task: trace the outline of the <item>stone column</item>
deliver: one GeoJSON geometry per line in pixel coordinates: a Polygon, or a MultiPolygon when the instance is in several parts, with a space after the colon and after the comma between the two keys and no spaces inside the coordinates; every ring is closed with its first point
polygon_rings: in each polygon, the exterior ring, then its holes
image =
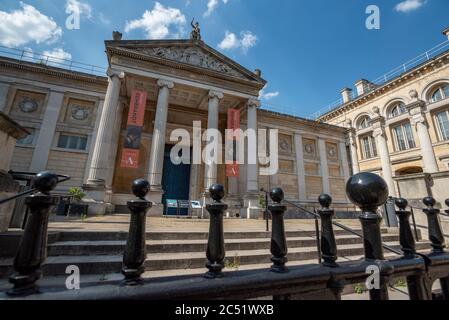
{"type": "Polygon", "coordinates": [[[378,125],[374,124],[375,127],[373,132],[373,136],[376,140],[376,144],[378,149],[379,156],[381,161],[382,175],[388,186],[389,190],[389,195],[395,197],[396,193],[392,172],[391,162],[388,148],[385,130],[379,121],[377,124],[378,125]]]}
{"type": "Polygon", "coordinates": [[[359,161],[358,156],[358,152],[356,138],[355,130],[354,128],[350,128],[348,132],[349,140],[350,153],[351,157],[352,171],[353,175],[358,174],[360,171],[359,161]]]}
{"type": "Polygon", "coordinates": [[[339,142],[339,151],[340,155],[341,167],[342,176],[344,177],[345,181],[345,183],[349,180],[350,176],[348,161],[347,157],[346,144],[345,142],[339,142]]]}
{"type": "Polygon", "coordinates": [[[302,137],[300,134],[295,134],[295,138],[294,136],[295,141],[296,161],[297,170],[298,186],[298,191],[299,201],[303,201],[307,200],[306,193],[305,173],[304,162],[304,155],[302,137]]]}
{"type": "Polygon", "coordinates": [[[431,139],[429,134],[429,130],[424,111],[425,103],[424,101],[419,100],[407,106],[407,108],[411,116],[411,124],[415,127],[418,137],[420,144],[421,152],[423,159],[423,171],[426,173],[434,173],[439,171],[438,165],[436,161],[431,139]]]}
{"type": "Polygon", "coordinates": [[[37,139],[36,146],[34,150],[30,166],[30,172],[38,172],[46,170],[49,154],[53,143],[56,127],[63,102],[64,97],[64,93],[51,91],[49,96],[44,114],[43,121],[39,130],[39,134],[37,139]]]}
{"type": "Polygon", "coordinates": [[[169,92],[174,86],[174,82],[160,79],[157,82],[159,89],[154,126],[153,134],[152,138],[150,158],[148,170],[148,180],[150,183],[150,191],[147,198],[155,204],[152,210],[154,214],[162,213],[161,204],[163,191],[162,188],[162,181],[164,158],[167,120],[169,101],[169,92]]]}
{"type": "MultiPolygon", "coordinates": [[[[108,72],[109,82],[103,107],[93,150],[91,165],[89,172],[89,176],[85,187],[88,189],[97,189],[104,190],[106,186],[106,180],[108,175],[109,165],[109,151],[113,143],[112,138],[114,129],[116,130],[119,128],[114,128],[116,116],[119,106],[119,100],[121,81],[124,77],[124,73],[115,73],[110,70],[108,72]]],[[[103,199],[94,199],[99,201],[103,201],[103,199]]]]}
{"type": "MultiPolygon", "coordinates": [[[[257,155],[258,155],[257,149],[258,147],[257,143],[253,146],[249,147],[249,145],[247,146],[248,158],[246,166],[246,186],[247,188],[245,198],[245,207],[248,220],[249,219],[254,218],[256,219],[260,217],[261,211],[259,203],[259,185],[258,180],[259,172],[257,155]],[[256,158],[256,164],[249,164],[250,152],[255,152],[256,158]]],[[[257,110],[260,105],[259,101],[255,99],[250,99],[247,103],[247,130],[253,130],[257,138],[258,129],[257,110]]]]}
{"type": "Polygon", "coordinates": [[[330,194],[329,171],[327,157],[326,142],[324,139],[320,138],[318,140],[318,145],[320,160],[320,164],[322,179],[323,189],[323,193],[328,194],[330,194]]]}
{"type": "Polygon", "coordinates": [[[6,83],[0,83],[0,111],[4,112],[6,110],[6,106],[8,94],[10,87],[10,85],[6,83]]]}
{"type": "Polygon", "coordinates": [[[95,138],[90,167],[87,182],[83,187],[87,194],[87,202],[89,202],[89,211],[94,214],[103,214],[110,210],[110,204],[106,204],[105,197],[108,186],[107,182],[110,170],[114,170],[113,165],[115,158],[111,162],[111,150],[114,143],[113,138],[114,134],[114,130],[121,130],[115,127],[117,117],[119,109],[119,101],[121,81],[126,75],[122,72],[118,73],[108,69],[109,82],[98,126],[98,130],[95,138]]]}
{"type": "MultiPolygon", "coordinates": [[[[209,91],[208,117],[208,129],[218,129],[219,113],[219,103],[222,98],[223,100],[223,93],[215,91],[209,91]]],[[[210,162],[206,161],[205,164],[204,187],[205,187],[204,193],[207,195],[211,186],[217,182],[217,164],[214,160],[210,162]]],[[[209,142],[212,136],[215,136],[211,132],[207,132],[207,145],[214,145],[214,149],[218,152],[218,148],[222,147],[215,141],[209,142]]]]}

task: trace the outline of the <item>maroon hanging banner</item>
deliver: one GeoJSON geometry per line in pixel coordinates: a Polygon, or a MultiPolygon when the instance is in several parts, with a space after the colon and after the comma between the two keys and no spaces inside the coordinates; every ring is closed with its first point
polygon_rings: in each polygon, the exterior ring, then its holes
{"type": "Polygon", "coordinates": [[[121,160],[121,168],[131,168],[135,169],[139,167],[140,144],[146,104],[147,96],[147,92],[145,91],[133,90],[132,93],[128,117],[127,128],[121,160]]]}
{"type": "MultiPolygon", "coordinates": [[[[226,138],[228,142],[232,143],[233,147],[233,163],[226,163],[226,177],[239,177],[239,165],[237,162],[237,142],[240,138],[239,135],[227,134],[226,138]]],[[[236,109],[229,109],[228,111],[227,128],[232,130],[236,130],[240,129],[240,110],[236,109]]]]}

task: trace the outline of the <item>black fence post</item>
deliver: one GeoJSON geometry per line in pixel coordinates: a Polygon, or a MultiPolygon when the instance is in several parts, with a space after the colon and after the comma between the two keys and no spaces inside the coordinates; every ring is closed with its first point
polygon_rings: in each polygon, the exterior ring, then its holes
{"type": "MultiPolygon", "coordinates": [[[[363,234],[364,252],[365,260],[369,261],[384,260],[384,256],[382,246],[381,230],[380,226],[382,218],[377,209],[387,201],[389,193],[388,187],[385,181],[378,175],[366,172],[357,174],[349,179],[346,186],[346,192],[351,202],[358,206],[362,211],[359,217],[362,227],[363,234]]],[[[388,281],[381,276],[380,283],[380,289],[370,289],[370,296],[371,300],[388,300],[388,281]]]]}
{"type": "Polygon", "coordinates": [[[14,260],[14,267],[15,273],[11,276],[9,280],[14,286],[7,294],[17,296],[22,296],[32,294],[39,291],[36,281],[41,278],[41,265],[45,260],[47,256],[48,224],[49,215],[51,207],[56,205],[58,198],[50,195],[50,191],[54,189],[58,182],[58,175],[48,172],[42,172],[37,174],[34,180],[34,186],[39,192],[26,198],[25,203],[28,207],[30,212],[20,244],[19,248],[14,260]]]}
{"type": "Polygon", "coordinates": [[[429,240],[430,238],[432,248],[433,248],[432,252],[435,254],[439,254],[444,253],[445,241],[443,233],[439,219],[440,210],[433,207],[436,203],[435,199],[431,197],[427,197],[423,199],[423,203],[428,207],[422,210],[427,216],[428,224],[429,240]]]}
{"type": "Polygon", "coordinates": [[[318,200],[323,209],[317,210],[321,218],[321,247],[323,262],[323,266],[332,267],[336,267],[339,265],[336,263],[337,259],[337,247],[332,223],[332,219],[335,214],[334,210],[330,209],[332,203],[332,199],[328,194],[323,194],[319,196],[318,200]]]}
{"type": "Polygon", "coordinates": [[[406,210],[408,204],[407,200],[402,198],[395,199],[395,203],[399,210],[396,210],[396,214],[399,220],[399,224],[400,240],[401,250],[403,251],[406,258],[414,258],[416,253],[415,246],[415,240],[413,237],[412,230],[410,224],[410,220],[411,212],[406,210]]]}
{"type": "Polygon", "coordinates": [[[206,278],[219,278],[223,277],[222,269],[224,268],[225,250],[224,244],[223,213],[229,207],[221,201],[225,195],[224,186],[217,184],[210,186],[209,192],[213,202],[205,207],[210,214],[210,222],[208,240],[206,255],[207,259],[206,266],[209,270],[205,275],[206,278]]]}
{"type": "Polygon", "coordinates": [[[272,227],[271,248],[270,250],[272,255],[271,260],[274,263],[271,267],[271,271],[278,273],[283,273],[289,271],[285,265],[288,260],[287,255],[288,251],[286,237],[284,223],[284,214],[287,208],[286,206],[281,204],[284,198],[284,191],[280,188],[273,188],[270,193],[270,198],[274,203],[270,204],[269,209],[271,213],[272,217],[272,227]]]}
{"type": "Polygon", "coordinates": [[[141,284],[143,283],[142,274],[145,270],[146,250],[146,216],[148,209],[152,207],[152,203],[146,200],[145,197],[149,190],[150,185],[148,181],[141,179],[134,181],[132,187],[132,193],[139,199],[128,201],[127,205],[131,214],[128,237],[123,259],[123,266],[121,271],[125,278],[122,283],[123,285],[130,286],[141,284]]]}

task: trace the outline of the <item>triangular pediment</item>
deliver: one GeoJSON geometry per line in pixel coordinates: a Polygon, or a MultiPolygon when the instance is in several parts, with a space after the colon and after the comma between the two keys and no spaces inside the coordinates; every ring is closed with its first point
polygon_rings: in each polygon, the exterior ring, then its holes
{"type": "Polygon", "coordinates": [[[266,82],[254,73],[248,70],[200,41],[180,40],[158,40],[132,41],[107,41],[107,48],[112,48],[145,56],[149,58],[160,60],[203,69],[209,71],[218,73],[224,76],[229,76],[243,80],[259,82],[262,86],[266,82]]]}

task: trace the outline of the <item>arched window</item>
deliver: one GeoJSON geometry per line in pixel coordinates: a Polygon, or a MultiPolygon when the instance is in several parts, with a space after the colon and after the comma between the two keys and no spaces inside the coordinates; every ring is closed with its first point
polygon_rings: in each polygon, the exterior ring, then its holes
{"type": "Polygon", "coordinates": [[[358,121],[358,125],[357,128],[360,129],[364,129],[369,127],[370,125],[370,120],[369,116],[365,116],[363,117],[358,121]]]}
{"type": "Polygon", "coordinates": [[[398,116],[407,112],[407,110],[405,104],[402,102],[397,102],[390,107],[390,110],[388,116],[390,118],[394,118],[398,116]]]}
{"type": "Polygon", "coordinates": [[[449,84],[445,84],[443,85],[442,85],[432,91],[431,98],[431,102],[436,102],[444,99],[449,98],[449,84]]]}

